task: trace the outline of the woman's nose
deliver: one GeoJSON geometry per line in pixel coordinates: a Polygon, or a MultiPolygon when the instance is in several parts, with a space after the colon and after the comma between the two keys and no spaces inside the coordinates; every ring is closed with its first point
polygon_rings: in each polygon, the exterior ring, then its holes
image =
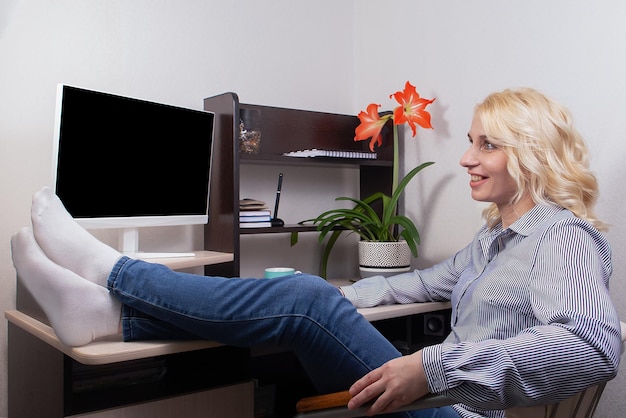
{"type": "Polygon", "coordinates": [[[459,163],[463,167],[470,167],[474,166],[478,164],[477,158],[475,156],[473,149],[473,147],[469,147],[462,156],[459,163]]]}

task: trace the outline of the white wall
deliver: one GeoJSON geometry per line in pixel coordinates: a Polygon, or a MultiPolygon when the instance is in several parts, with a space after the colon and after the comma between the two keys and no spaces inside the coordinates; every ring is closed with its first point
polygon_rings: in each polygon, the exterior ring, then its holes
{"type": "MultiPolygon", "coordinates": [[[[617,186],[626,176],[622,163],[626,154],[624,121],[620,112],[625,109],[626,39],[626,5],[612,0],[533,0],[506,2],[500,0],[446,1],[403,0],[338,2],[331,0],[296,2],[286,0],[188,1],[120,0],[85,1],[3,0],[0,4],[0,191],[3,197],[0,224],[0,311],[14,307],[14,272],[10,259],[9,242],[11,234],[29,222],[30,195],[49,180],[55,85],[62,82],[200,109],[203,97],[234,90],[244,102],[346,113],[356,112],[370,102],[389,103],[386,98],[410,79],[423,95],[438,97],[432,108],[435,130],[406,141],[405,157],[407,167],[428,159],[437,163],[422,173],[407,196],[407,211],[422,227],[423,242],[418,267],[438,261],[466,243],[480,223],[479,206],[469,199],[467,179],[457,162],[464,149],[473,105],[490,92],[511,86],[528,85],[541,89],[570,107],[591,147],[602,190],[599,212],[614,226],[609,234],[615,253],[615,272],[611,288],[622,317],[626,317],[624,293],[626,270],[625,221],[620,215],[623,201],[617,186]]],[[[626,403],[616,384],[624,385],[624,372],[607,389],[597,417],[612,417],[626,408],[626,403]]],[[[6,415],[6,322],[2,322],[0,346],[0,416],[6,415]]],[[[267,173],[274,188],[274,173],[267,173]]]]}

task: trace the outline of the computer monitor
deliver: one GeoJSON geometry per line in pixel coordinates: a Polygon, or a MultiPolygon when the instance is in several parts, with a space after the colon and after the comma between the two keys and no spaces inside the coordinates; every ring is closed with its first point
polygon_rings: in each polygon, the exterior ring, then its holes
{"type": "Polygon", "coordinates": [[[77,222],[87,229],[121,228],[120,252],[134,253],[138,251],[138,228],[175,225],[206,224],[208,220],[214,117],[212,112],[189,109],[65,85],[58,85],[53,154],[53,186],[56,193],[77,222]]]}

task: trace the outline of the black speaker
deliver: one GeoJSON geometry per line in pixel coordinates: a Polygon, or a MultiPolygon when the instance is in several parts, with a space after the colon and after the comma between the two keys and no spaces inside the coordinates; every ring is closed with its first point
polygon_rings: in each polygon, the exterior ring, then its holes
{"type": "Polygon", "coordinates": [[[444,336],[448,334],[448,325],[446,315],[442,313],[425,313],[423,320],[423,334],[426,336],[444,336]]]}

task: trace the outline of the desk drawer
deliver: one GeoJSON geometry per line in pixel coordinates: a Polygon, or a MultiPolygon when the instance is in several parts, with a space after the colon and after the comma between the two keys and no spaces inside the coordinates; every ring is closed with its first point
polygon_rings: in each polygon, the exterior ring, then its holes
{"type": "Polygon", "coordinates": [[[84,414],[72,415],[71,418],[172,418],[180,417],[193,418],[197,417],[208,418],[252,418],[254,407],[254,385],[252,381],[239,384],[232,385],[156,401],[117,408],[84,414]]]}

